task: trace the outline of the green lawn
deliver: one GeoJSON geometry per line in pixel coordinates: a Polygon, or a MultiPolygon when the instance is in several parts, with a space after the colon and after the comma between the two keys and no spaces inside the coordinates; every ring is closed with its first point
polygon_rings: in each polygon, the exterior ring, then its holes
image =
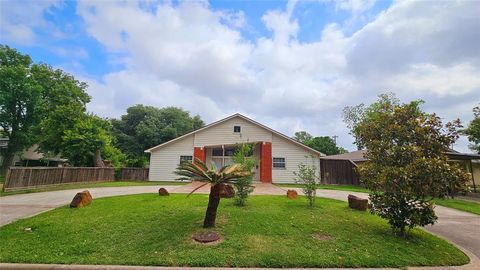
{"type": "Polygon", "coordinates": [[[305,199],[289,200],[283,196],[252,196],[247,207],[234,207],[231,200],[224,199],[220,204],[216,230],[225,238],[219,245],[202,245],[191,242],[191,233],[200,231],[208,195],[194,195],[187,198],[185,194],[175,194],[168,197],[160,197],[154,193],[95,199],[90,206],[80,209],[71,209],[66,206],[42,214],[38,216],[13,223],[0,228],[0,262],[30,263],[99,264],[184,266],[257,267],[400,267],[416,265],[458,265],[468,263],[468,257],[455,247],[443,240],[418,229],[414,230],[411,238],[407,240],[394,236],[385,221],[368,213],[348,209],[345,202],[319,198],[317,208],[307,209],[305,199]],[[27,232],[24,228],[32,228],[32,232],[27,232]]]}
{"type": "Polygon", "coordinates": [[[463,211],[468,212],[475,214],[480,215],[480,203],[478,202],[470,201],[459,199],[434,199],[435,204],[447,207],[452,208],[463,211]]]}
{"type": "MultiPolygon", "coordinates": [[[[365,188],[360,186],[350,185],[320,185],[318,189],[334,190],[350,191],[355,192],[362,192],[366,193],[370,192],[365,188]]],[[[277,186],[289,188],[287,187],[302,187],[302,185],[300,184],[276,184],[277,186]]]]}
{"type": "MultiPolygon", "coordinates": [[[[480,215],[480,202],[470,201],[465,200],[456,198],[458,199],[434,199],[435,204],[455,209],[480,215]]],[[[355,192],[360,192],[369,193],[368,189],[359,186],[349,185],[320,185],[319,189],[334,190],[350,191],[355,192]]],[[[301,187],[301,184],[278,184],[278,186],[289,188],[287,187],[301,187]]]]}
{"type": "Polygon", "coordinates": [[[20,194],[40,192],[60,190],[73,189],[83,188],[106,187],[114,187],[133,186],[156,185],[181,185],[186,184],[186,182],[174,181],[170,182],[158,181],[159,182],[151,181],[115,181],[111,182],[102,182],[88,183],[68,184],[46,187],[34,189],[18,190],[14,191],[4,192],[3,189],[0,189],[0,197],[3,196],[20,194]]]}

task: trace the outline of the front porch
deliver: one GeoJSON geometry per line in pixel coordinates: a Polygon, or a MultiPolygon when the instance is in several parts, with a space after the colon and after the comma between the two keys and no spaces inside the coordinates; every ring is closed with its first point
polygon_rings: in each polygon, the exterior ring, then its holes
{"type": "MultiPolygon", "coordinates": [[[[199,159],[206,163],[210,167],[212,163],[218,168],[228,165],[233,164],[233,156],[239,144],[222,144],[220,145],[212,145],[200,147],[194,147],[194,157],[199,159]]],[[[263,183],[272,183],[272,159],[271,142],[253,142],[255,145],[252,154],[258,161],[258,163],[253,170],[254,174],[253,179],[255,181],[259,181],[263,183]]]]}

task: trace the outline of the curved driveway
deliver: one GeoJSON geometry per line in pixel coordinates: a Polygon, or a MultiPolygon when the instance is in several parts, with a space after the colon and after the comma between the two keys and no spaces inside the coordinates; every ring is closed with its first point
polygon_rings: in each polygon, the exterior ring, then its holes
{"type": "MultiPolygon", "coordinates": [[[[461,268],[464,269],[480,269],[480,216],[444,207],[438,206],[435,209],[439,221],[433,226],[429,226],[424,229],[452,242],[461,248],[471,259],[471,263],[461,268]]],[[[75,194],[86,189],[73,189],[71,190],[66,190],[15,195],[0,197],[0,226],[10,223],[16,220],[32,216],[70,203],[75,194]]],[[[118,187],[88,188],[94,198],[143,193],[156,193],[160,187],[166,188],[169,192],[178,193],[190,193],[198,184],[196,183],[180,186],[142,186],[118,187]]],[[[352,194],[366,198],[367,194],[363,193],[332,190],[318,190],[316,196],[346,201],[348,194],[352,194]]],[[[269,184],[256,184],[254,194],[261,195],[282,195],[286,194],[285,189],[269,184]]],[[[200,193],[208,193],[209,188],[206,186],[196,191],[200,193]]],[[[300,193],[300,189],[294,188],[300,193]]]]}

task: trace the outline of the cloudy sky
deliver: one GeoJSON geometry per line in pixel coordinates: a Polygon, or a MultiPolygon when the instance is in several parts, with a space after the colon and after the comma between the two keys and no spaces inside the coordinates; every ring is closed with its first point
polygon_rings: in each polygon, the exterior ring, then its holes
{"type": "MultiPolygon", "coordinates": [[[[480,102],[480,1],[379,1],[371,0],[253,1],[106,1],[11,1],[0,1],[0,42],[30,54],[35,61],[42,61],[67,71],[89,84],[88,92],[93,98],[88,110],[105,117],[119,117],[130,105],[180,106],[194,114],[199,114],[208,123],[234,113],[240,112],[288,135],[303,129],[316,136],[338,136],[339,145],[351,150],[355,149],[341,116],[342,107],[372,102],[379,93],[394,92],[403,102],[423,98],[425,111],[438,113],[446,122],[458,117],[466,123],[473,118],[472,108],[480,102]]],[[[461,151],[468,151],[466,139],[460,139],[455,148],[461,151]]]]}

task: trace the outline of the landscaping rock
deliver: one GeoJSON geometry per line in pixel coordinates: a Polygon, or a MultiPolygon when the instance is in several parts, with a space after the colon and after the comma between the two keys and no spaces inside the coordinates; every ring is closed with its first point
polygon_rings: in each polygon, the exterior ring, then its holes
{"type": "Polygon", "coordinates": [[[226,184],[218,184],[221,185],[220,193],[220,197],[223,198],[233,198],[235,195],[235,191],[232,185],[226,184]]]}
{"type": "Polygon", "coordinates": [[[76,194],[72,201],[70,205],[71,208],[80,208],[88,205],[89,204],[90,204],[93,199],[89,191],[87,190],[86,190],[76,194]]]}
{"type": "Polygon", "coordinates": [[[293,190],[287,190],[287,197],[290,199],[296,199],[298,195],[297,191],[293,190]]]}
{"type": "Polygon", "coordinates": [[[350,208],[362,211],[366,211],[368,207],[368,199],[363,199],[351,194],[349,195],[348,196],[348,203],[350,208]]]}
{"type": "Polygon", "coordinates": [[[202,243],[209,243],[214,242],[220,240],[220,236],[218,233],[214,232],[201,232],[193,234],[192,238],[197,242],[202,243]]]}
{"type": "Polygon", "coordinates": [[[159,196],[169,196],[169,192],[164,188],[161,188],[158,190],[159,196]]]}

